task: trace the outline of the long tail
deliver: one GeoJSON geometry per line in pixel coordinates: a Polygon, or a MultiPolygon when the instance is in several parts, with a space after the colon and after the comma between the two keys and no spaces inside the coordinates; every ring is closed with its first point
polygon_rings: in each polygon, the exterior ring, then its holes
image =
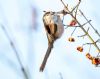
{"type": "Polygon", "coordinates": [[[42,73],[44,69],[48,58],[50,54],[53,47],[53,45],[54,41],[49,44],[49,45],[46,53],[43,61],[40,67],[40,71],[42,71],[42,73]]]}

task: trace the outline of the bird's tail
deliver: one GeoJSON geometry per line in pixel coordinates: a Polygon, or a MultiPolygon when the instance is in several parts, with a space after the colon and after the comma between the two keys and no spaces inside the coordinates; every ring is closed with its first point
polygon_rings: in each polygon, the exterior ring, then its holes
{"type": "Polygon", "coordinates": [[[45,67],[47,60],[50,54],[53,47],[53,45],[54,41],[52,41],[49,45],[46,53],[43,61],[40,67],[40,71],[43,71],[45,67]]]}

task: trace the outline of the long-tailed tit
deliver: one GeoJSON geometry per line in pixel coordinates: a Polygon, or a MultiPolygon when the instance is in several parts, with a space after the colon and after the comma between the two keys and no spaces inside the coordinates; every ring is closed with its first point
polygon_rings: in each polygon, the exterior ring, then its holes
{"type": "Polygon", "coordinates": [[[53,12],[49,11],[51,12],[45,12],[44,16],[43,17],[44,26],[45,28],[48,40],[48,48],[43,61],[40,67],[40,71],[43,71],[45,67],[47,60],[50,54],[52,47],[53,49],[53,44],[57,39],[61,37],[63,32],[64,32],[64,28],[63,23],[61,19],[59,14],[57,12],[53,12]]]}

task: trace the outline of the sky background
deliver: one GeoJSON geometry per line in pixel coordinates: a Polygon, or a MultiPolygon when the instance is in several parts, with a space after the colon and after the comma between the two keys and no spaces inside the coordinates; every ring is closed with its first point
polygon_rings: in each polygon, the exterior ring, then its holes
{"type": "MultiPolygon", "coordinates": [[[[89,46],[85,46],[84,49],[83,53],[78,52],[76,49],[77,46],[81,46],[83,43],[90,42],[88,38],[89,37],[81,38],[77,38],[77,36],[84,34],[81,29],[77,29],[73,35],[74,39],[75,37],[75,42],[73,43],[68,42],[68,37],[69,39],[70,35],[74,28],[71,28],[65,29],[63,36],[58,40],[55,42],[54,47],[50,56],[47,62],[44,72],[39,72],[39,68],[42,62],[44,56],[47,49],[48,43],[42,20],[43,13],[44,9],[46,11],[50,10],[51,11],[59,11],[63,9],[63,6],[60,0],[0,0],[0,49],[0,79],[24,79],[23,74],[20,69],[20,65],[13,50],[7,37],[4,30],[2,29],[2,25],[4,26],[10,38],[13,42],[18,52],[21,61],[29,77],[29,79],[61,79],[59,73],[61,73],[63,77],[63,79],[99,79],[100,77],[100,67],[96,67],[93,65],[91,63],[85,56],[89,49],[89,46]],[[35,8],[36,12],[35,17],[33,12],[35,8]],[[35,21],[37,25],[34,25],[34,27],[33,26],[35,21]],[[36,26],[36,30],[33,29],[36,26]],[[34,17],[35,19],[32,18],[34,17]]],[[[100,18],[100,13],[99,9],[100,5],[100,1],[98,0],[82,0],[82,1],[79,8],[80,8],[87,17],[93,21],[91,22],[93,25],[98,31],[100,34],[100,28],[99,24],[100,18]]],[[[65,2],[69,4],[69,6],[73,7],[79,1],[75,0],[62,0],[65,2]]],[[[100,37],[97,36],[91,28],[89,32],[95,41],[96,40],[100,38],[100,37]]],[[[70,22],[71,18],[68,14],[64,19],[64,24],[68,24],[70,22]]],[[[91,51],[90,51],[93,56],[97,56],[97,52],[94,46],[92,46],[91,51]]],[[[82,23],[86,22],[83,17],[79,14],[78,20],[82,23]]],[[[89,27],[88,23],[85,27],[86,30],[89,27]]],[[[100,47],[100,44],[97,45],[100,47]]]]}

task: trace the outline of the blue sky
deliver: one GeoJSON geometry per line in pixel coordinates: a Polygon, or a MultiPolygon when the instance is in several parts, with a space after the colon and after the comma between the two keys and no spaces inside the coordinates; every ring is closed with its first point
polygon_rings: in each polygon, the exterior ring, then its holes
{"type": "MultiPolygon", "coordinates": [[[[98,67],[96,68],[93,64],[92,66],[91,62],[86,59],[85,55],[88,50],[88,46],[86,46],[83,53],[79,53],[76,49],[77,46],[82,45],[82,43],[90,42],[86,36],[85,39],[81,38],[77,38],[77,36],[83,34],[82,30],[78,29],[74,32],[75,43],[70,43],[68,42],[68,38],[73,30],[72,28],[66,29],[61,39],[57,40],[54,45],[54,49],[53,49],[51,54],[49,58],[45,69],[44,72],[39,72],[39,68],[43,59],[44,56],[47,48],[47,44],[48,44],[44,28],[42,21],[43,11],[45,10],[58,11],[63,9],[63,5],[61,4],[60,0],[8,0],[0,0],[0,23],[6,27],[7,32],[14,43],[16,47],[21,60],[23,65],[28,73],[29,77],[29,79],[60,79],[59,73],[62,73],[63,79],[99,79],[100,75],[100,68],[98,67]],[[38,14],[37,21],[38,29],[39,30],[35,31],[29,28],[32,28],[32,11],[33,7],[35,7],[37,11],[37,16],[38,14]]],[[[16,57],[15,53],[11,47],[9,41],[4,32],[1,27],[0,29],[0,71],[0,79],[24,79],[22,72],[21,72],[19,63],[16,57]]],[[[80,8],[88,18],[92,20],[92,22],[91,22],[96,29],[100,32],[99,19],[100,21],[100,11],[98,10],[100,5],[99,6],[100,1],[98,0],[82,0],[81,5],[80,3],[80,8]]],[[[77,0],[72,0],[74,1],[69,0],[65,0],[63,1],[69,4],[69,6],[74,6],[77,2],[77,0]]],[[[89,32],[95,40],[99,38],[94,32],[93,30],[89,30],[91,31],[89,32]]],[[[68,15],[66,15],[64,23],[67,24],[68,24],[71,19],[68,15]]],[[[96,50],[94,47],[92,47],[91,52],[95,57],[97,55],[96,50]]],[[[81,23],[85,22],[86,21],[82,18],[78,18],[81,23]]],[[[79,17],[82,17],[80,14],[79,17]]],[[[86,26],[86,27],[87,28],[89,25],[86,26]]]]}

